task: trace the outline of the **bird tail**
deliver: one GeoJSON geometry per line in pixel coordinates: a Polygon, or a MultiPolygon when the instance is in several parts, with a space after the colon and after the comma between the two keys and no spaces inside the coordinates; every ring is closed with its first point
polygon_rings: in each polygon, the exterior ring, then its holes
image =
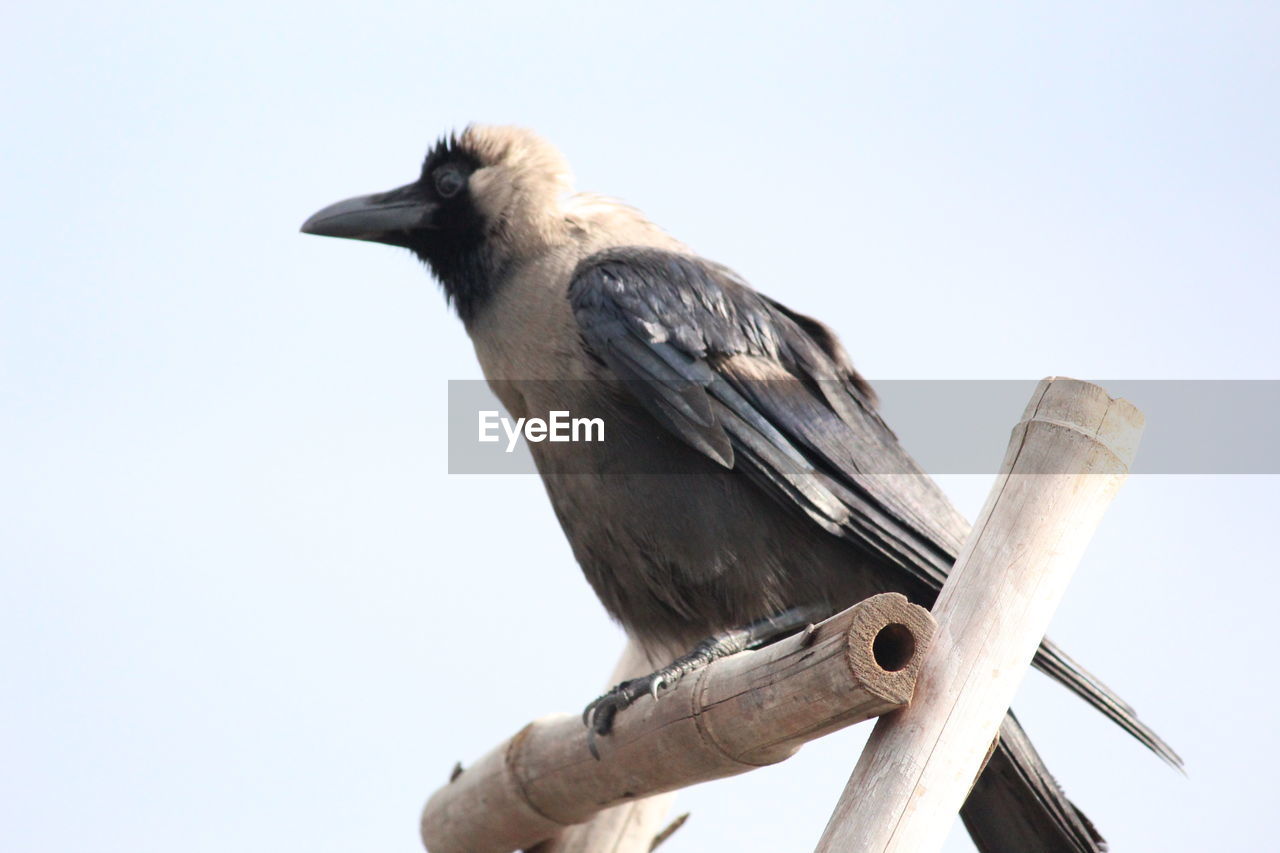
{"type": "Polygon", "coordinates": [[[1036,654],[1033,662],[1036,667],[1064,685],[1117,724],[1175,769],[1182,770],[1183,762],[1179,755],[1147,725],[1137,717],[1136,712],[1113,691],[1081,666],[1046,637],[1036,654]]]}
{"type": "Polygon", "coordinates": [[[960,815],[975,845],[981,853],[1100,853],[1108,848],[1106,843],[1091,822],[1067,797],[1051,775],[1013,714],[1009,712],[1001,725],[998,743],[961,810],[960,815]]]}

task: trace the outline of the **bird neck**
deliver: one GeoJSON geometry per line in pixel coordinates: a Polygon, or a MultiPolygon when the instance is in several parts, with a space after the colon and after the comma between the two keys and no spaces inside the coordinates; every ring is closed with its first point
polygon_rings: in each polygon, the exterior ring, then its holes
{"type": "Polygon", "coordinates": [[[503,264],[495,251],[483,240],[458,239],[457,234],[442,239],[434,234],[411,248],[429,268],[442,287],[446,297],[464,323],[469,323],[484,307],[492,296],[502,275],[503,264]]]}

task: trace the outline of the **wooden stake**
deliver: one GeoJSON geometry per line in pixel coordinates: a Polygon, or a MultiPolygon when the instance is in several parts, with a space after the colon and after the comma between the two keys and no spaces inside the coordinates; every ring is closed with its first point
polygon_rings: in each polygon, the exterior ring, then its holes
{"type": "MultiPolygon", "coordinates": [[[[561,828],[586,821],[601,810],[653,794],[739,773],[788,758],[806,742],[856,722],[904,706],[911,698],[920,662],[934,628],[928,612],[897,594],[882,594],[860,603],[810,630],[759,650],[725,658],[683,679],[656,702],[646,697],[618,716],[612,734],[599,740],[600,761],[588,754],[585,728],[577,714],[538,719],[433,795],[423,812],[422,834],[429,853],[507,853],[555,835],[561,828]]],[[[598,840],[592,845],[554,850],[621,850],[598,840]]]]}
{"type": "MultiPolygon", "coordinates": [[[[528,849],[527,853],[637,853],[649,853],[676,796],[675,792],[667,792],[625,802],[602,810],[585,822],[562,828],[557,834],[528,849]]],[[[608,689],[625,680],[653,672],[685,651],[677,649],[650,650],[648,654],[635,643],[630,641],[604,688],[608,689]]]]}
{"type": "Polygon", "coordinates": [[[1127,401],[1112,399],[1096,385],[1068,379],[1042,380],[1012,436],[1001,473],[932,612],[939,628],[921,666],[916,699],[909,707],[879,720],[817,848],[820,853],[929,853],[940,849],[983,763],[1005,713],[1094,530],[1126,476],[1142,429],[1143,415],[1127,401]]]}

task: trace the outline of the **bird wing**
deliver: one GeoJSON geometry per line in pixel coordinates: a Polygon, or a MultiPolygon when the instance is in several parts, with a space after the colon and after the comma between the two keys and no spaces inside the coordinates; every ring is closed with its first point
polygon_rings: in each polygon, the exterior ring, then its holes
{"type": "MultiPolygon", "coordinates": [[[[819,322],[792,311],[754,291],[727,268],[684,254],[637,246],[604,250],[581,261],[574,274],[568,294],[587,350],[609,367],[663,427],[723,466],[742,471],[776,499],[901,572],[903,585],[915,585],[932,600],[942,585],[970,528],[939,488],[909,456],[876,411],[872,390],[853,368],[835,336],[819,322]]],[[[1181,759],[1113,692],[1046,640],[1035,658],[1036,665],[1085,699],[1170,763],[1180,767],[1181,759]]]]}

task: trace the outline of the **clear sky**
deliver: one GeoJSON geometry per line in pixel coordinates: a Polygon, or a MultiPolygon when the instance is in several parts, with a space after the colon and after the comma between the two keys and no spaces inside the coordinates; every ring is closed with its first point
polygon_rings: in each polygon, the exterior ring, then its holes
{"type": "MultiPolygon", "coordinates": [[[[300,221],[327,202],[412,180],[428,143],[474,119],[531,125],[564,148],[582,187],[627,199],[702,253],[734,267],[767,293],[834,326],[864,373],[875,378],[1277,378],[1280,205],[1280,12],[1267,3],[861,4],[227,3],[15,4],[5,16],[0,151],[0,582],[0,847],[7,851],[417,851],[417,810],[457,759],[467,763],[537,714],[579,709],[599,688],[623,642],[581,579],[535,477],[450,477],[445,471],[446,380],[479,377],[469,342],[421,267],[397,249],[299,236],[300,221]]],[[[1184,779],[1042,676],[1030,675],[1015,707],[1061,782],[1120,851],[1267,850],[1274,844],[1275,728],[1276,477],[1134,477],[1111,509],[1055,621],[1054,637],[1123,695],[1188,759],[1184,779]]],[[[811,745],[785,765],[683,793],[693,817],[666,850],[809,850],[858,754],[864,726],[811,745]]],[[[976,475],[943,481],[965,512],[975,513],[991,481],[976,475]]],[[[973,849],[958,830],[947,850],[973,849]]]]}

